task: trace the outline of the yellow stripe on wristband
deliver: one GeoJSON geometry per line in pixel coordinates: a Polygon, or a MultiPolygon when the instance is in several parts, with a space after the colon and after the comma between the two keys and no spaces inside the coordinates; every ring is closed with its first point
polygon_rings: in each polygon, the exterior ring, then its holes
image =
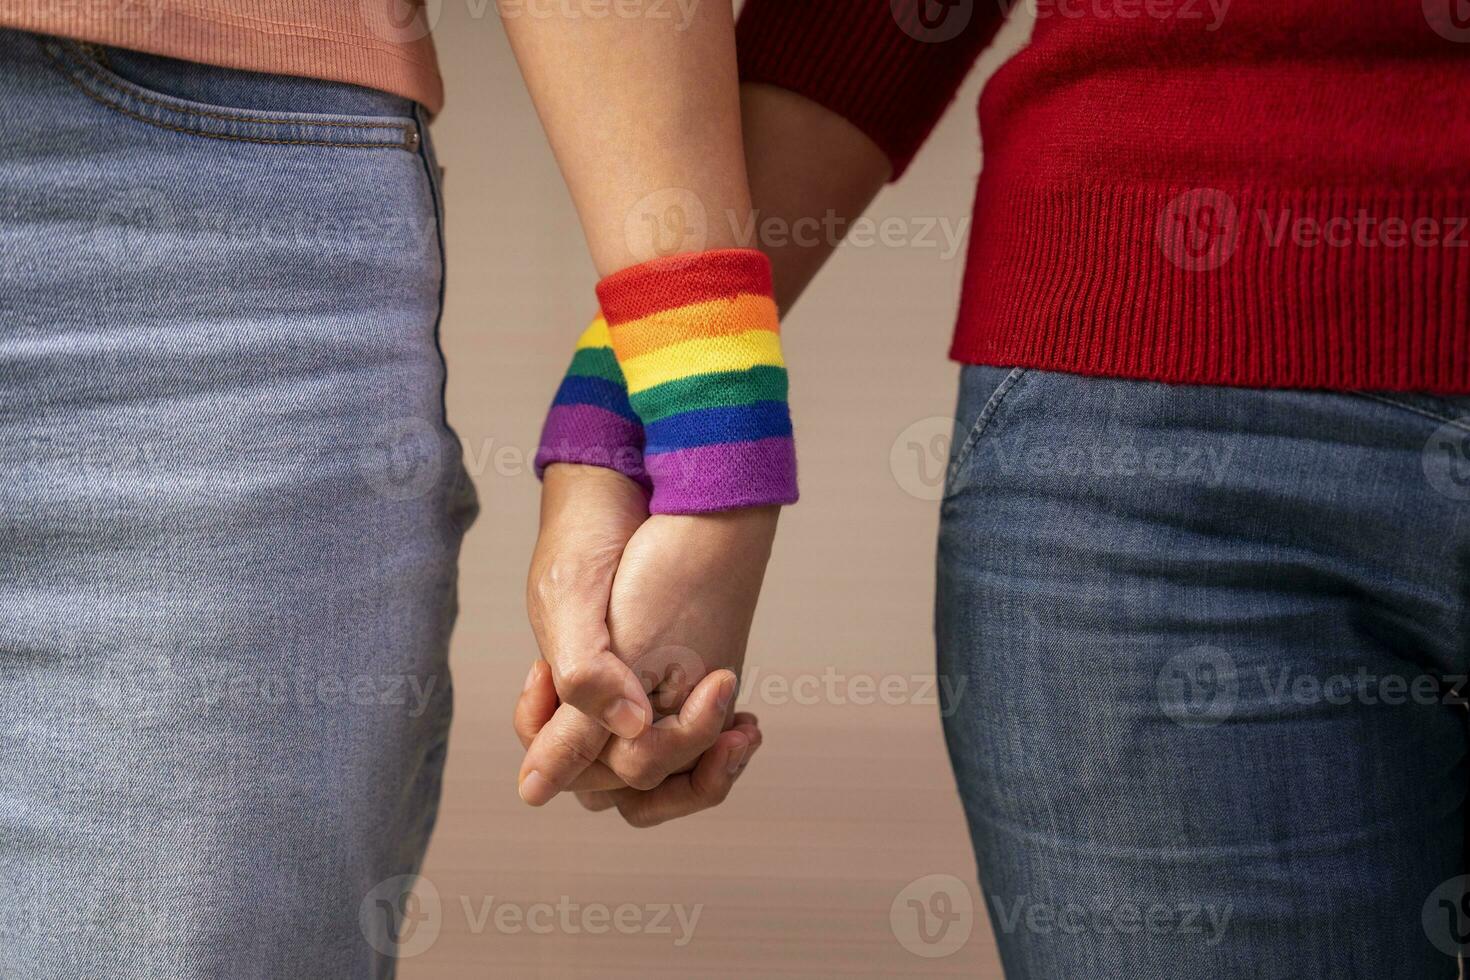
{"type": "Polygon", "coordinates": [[[611,348],[612,344],[610,330],[607,322],[603,315],[599,313],[581,335],[576,344],[576,349],[601,348],[611,348]]]}
{"type": "Polygon", "coordinates": [[[706,337],[668,345],[650,353],[630,359],[621,363],[630,396],[663,383],[695,375],[746,370],[760,366],[784,367],[779,335],[768,330],[758,329],[731,336],[706,337]]]}

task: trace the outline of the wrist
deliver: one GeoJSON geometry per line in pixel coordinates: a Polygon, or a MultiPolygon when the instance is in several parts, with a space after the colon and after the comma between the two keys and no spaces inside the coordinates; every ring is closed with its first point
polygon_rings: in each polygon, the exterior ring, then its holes
{"type": "Polygon", "coordinates": [[[544,473],[541,501],[541,522],[543,526],[596,526],[605,530],[614,525],[623,528],[628,536],[648,518],[648,495],[638,483],[616,471],[600,466],[565,463],[549,465],[544,473]]]}
{"type": "Polygon", "coordinates": [[[625,380],[612,349],[606,322],[600,313],[580,337],[571,363],[557,391],[543,427],[534,465],[537,476],[545,479],[552,464],[568,464],[613,471],[638,485],[645,495],[653,490],[644,462],[645,437],[642,423],[629,403],[625,380]]]}
{"type": "Polygon", "coordinates": [[[754,250],[722,250],[655,260],[605,278],[598,287],[613,350],[626,382],[630,406],[644,425],[644,463],[653,484],[652,513],[691,514],[790,503],[797,499],[795,453],[787,396],[787,381],[768,259],[754,250]]]}

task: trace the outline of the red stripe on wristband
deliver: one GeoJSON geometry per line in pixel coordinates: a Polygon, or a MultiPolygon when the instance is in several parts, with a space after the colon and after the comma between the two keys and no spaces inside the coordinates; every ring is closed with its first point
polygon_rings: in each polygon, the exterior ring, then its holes
{"type": "Polygon", "coordinates": [[[770,263],[762,253],[748,249],[726,249],[657,259],[610,275],[598,284],[597,291],[604,315],[611,326],[691,304],[743,295],[772,296],[773,290],[770,263]]]}

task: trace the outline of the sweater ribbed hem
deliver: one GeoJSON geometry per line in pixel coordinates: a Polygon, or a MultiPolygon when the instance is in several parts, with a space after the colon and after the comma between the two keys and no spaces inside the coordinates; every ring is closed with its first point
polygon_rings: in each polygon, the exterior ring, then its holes
{"type": "Polygon", "coordinates": [[[1089,375],[1196,384],[1470,394],[1470,192],[1449,187],[1298,189],[1271,187],[1196,188],[1117,185],[1026,186],[1021,180],[982,179],[952,358],[967,363],[1031,367],[1089,375]]]}
{"type": "Polygon", "coordinates": [[[444,95],[431,37],[423,19],[394,22],[391,4],[344,2],[340,0],[264,0],[246,5],[159,0],[134,3],[34,3],[21,0],[0,0],[0,26],[228,68],[342,82],[387,92],[416,101],[433,115],[443,107],[444,95]]]}
{"type": "Polygon", "coordinates": [[[742,82],[769,84],[791,90],[844,117],[876,143],[891,160],[893,180],[901,176],[944,111],[982,49],[992,40],[1003,19],[1000,5],[984,4],[933,5],[908,2],[892,4],[886,0],[748,0],[737,24],[737,48],[742,82]],[[921,12],[939,12],[938,20],[925,21],[921,12]]]}

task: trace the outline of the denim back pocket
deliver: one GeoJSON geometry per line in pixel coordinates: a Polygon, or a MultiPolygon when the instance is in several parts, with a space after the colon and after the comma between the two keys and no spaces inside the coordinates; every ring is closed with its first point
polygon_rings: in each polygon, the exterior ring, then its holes
{"type": "Polygon", "coordinates": [[[40,39],[46,55],[84,95],[122,115],[164,130],[216,139],[276,145],[388,148],[417,152],[422,138],[409,101],[344,85],[198,65],[55,38],[40,39]],[[301,111],[252,105],[257,99],[202,101],[181,97],[156,85],[142,84],[128,77],[111,63],[111,54],[176,66],[175,73],[186,87],[190,75],[208,79],[210,92],[227,93],[233,86],[243,93],[270,85],[288,102],[292,85],[313,96],[327,86],[363,93],[356,101],[402,109],[391,114],[301,111]]]}

